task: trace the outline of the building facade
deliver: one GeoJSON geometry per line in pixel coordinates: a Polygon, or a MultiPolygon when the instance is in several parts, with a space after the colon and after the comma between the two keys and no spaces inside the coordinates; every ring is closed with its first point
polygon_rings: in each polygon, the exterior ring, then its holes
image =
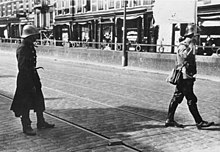
{"type": "MultiPolygon", "coordinates": [[[[41,30],[41,39],[54,39],[58,41],[79,42],[90,42],[94,44],[107,43],[112,44],[110,49],[120,49],[123,41],[123,26],[125,1],[126,1],[126,21],[127,41],[133,44],[159,44],[158,37],[163,29],[159,26],[154,26],[153,8],[156,0],[0,0],[0,37],[11,38],[9,37],[16,38],[21,36],[22,27],[26,24],[34,24],[41,30]]],[[[207,35],[213,35],[217,45],[220,45],[220,23],[220,14],[218,9],[220,5],[219,0],[198,0],[197,20],[200,27],[201,40],[199,44],[201,45],[203,38],[207,35]]],[[[174,30],[179,30],[176,25],[172,25],[167,31],[169,32],[169,41],[167,41],[166,45],[175,45],[175,41],[177,37],[183,34],[186,25],[182,24],[179,32],[174,30]]],[[[141,47],[142,51],[148,51],[153,52],[158,51],[153,47],[141,47]]]]}
{"type": "Polygon", "coordinates": [[[32,8],[33,8],[34,4],[34,0],[0,0],[0,37],[10,38],[11,37],[20,37],[22,27],[26,24],[34,24],[34,12],[32,8]]]}
{"type": "MultiPolygon", "coordinates": [[[[60,0],[56,0],[56,13],[54,31],[54,35],[57,40],[70,41],[75,41],[84,42],[82,41],[97,43],[101,43],[105,42],[113,44],[114,43],[122,43],[123,24],[123,16],[125,1],[123,0],[65,0],[67,1],[60,0]]],[[[132,41],[132,43],[156,43],[154,28],[152,28],[151,23],[153,17],[152,12],[152,8],[153,0],[127,0],[127,16],[126,20],[127,28],[128,41],[132,41]]],[[[121,46],[118,47],[121,48],[121,46]]]]}

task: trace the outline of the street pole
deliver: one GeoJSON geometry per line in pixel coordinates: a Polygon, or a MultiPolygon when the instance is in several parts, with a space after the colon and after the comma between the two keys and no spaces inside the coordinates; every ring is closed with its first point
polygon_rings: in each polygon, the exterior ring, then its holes
{"type": "MultiPolygon", "coordinates": [[[[198,20],[197,15],[198,11],[197,4],[197,0],[194,0],[194,4],[195,2],[194,7],[195,7],[194,10],[194,15],[195,29],[194,34],[196,34],[197,36],[196,35],[196,40],[197,42],[201,40],[200,39],[198,36],[198,29],[197,30],[198,24],[198,20]]],[[[196,52],[196,49],[194,49],[193,53],[195,56],[196,52]]],[[[200,45],[200,42],[197,44],[200,45]]]]}
{"type": "Polygon", "coordinates": [[[128,1],[126,0],[124,0],[124,13],[123,28],[123,49],[122,62],[122,66],[127,66],[128,64],[128,54],[126,48],[126,40],[127,36],[126,27],[126,9],[128,1]]]}

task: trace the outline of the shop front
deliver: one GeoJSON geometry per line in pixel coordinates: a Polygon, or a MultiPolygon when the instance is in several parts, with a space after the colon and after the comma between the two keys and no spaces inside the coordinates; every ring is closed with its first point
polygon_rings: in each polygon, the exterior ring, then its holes
{"type": "Polygon", "coordinates": [[[211,55],[216,52],[216,48],[214,46],[219,46],[220,46],[220,14],[219,10],[220,4],[216,4],[214,5],[205,5],[198,8],[198,21],[200,38],[199,45],[202,46],[198,51],[198,54],[203,55],[211,55]],[[209,46],[207,47],[213,46],[213,48],[212,48],[210,52],[210,49],[206,47],[209,46]]]}
{"type": "Polygon", "coordinates": [[[57,22],[55,26],[54,24],[53,31],[53,37],[54,37],[56,41],[56,45],[59,46],[67,45],[66,43],[70,41],[70,27],[69,23],[61,23],[63,24],[59,23],[59,25],[57,22]]]}
{"type": "Polygon", "coordinates": [[[5,38],[6,34],[5,36],[5,30],[7,30],[7,25],[5,24],[1,24],[0,27],[0,36],[1,38],[5,38]]]}

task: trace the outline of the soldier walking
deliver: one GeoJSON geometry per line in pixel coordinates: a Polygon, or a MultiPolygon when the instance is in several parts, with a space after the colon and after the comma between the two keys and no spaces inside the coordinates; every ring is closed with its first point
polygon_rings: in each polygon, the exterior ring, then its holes
{"type": "Polygon", "coordinates": [[[186,33],[185,34],[184,39],[180,44],[178,48],[177,57],[177,66],[179,67],[183,67],[182,70],[182,77],[179,82],[176,86],[174,94],[170,102],[170,104],[168,110],[168,114],[167,119],[164,126],[168,127],[172,126],[173,127],[183,127],[183,125],[178,123],[174,120],[174,115],[176,110],[178,106],[182,101],[184,97],[186,98],[188,107],[190,112],[192,115],[196,123],[197,128],[200,129],[205,128],[203,127],[208,127],[214,124],[214,122],[212,122],[204,121],[200,115],[200,114],[197,107],[197,98],[195,94],[194,93],[193,88],[195,79],[194,75],[197,73],[195,55],[195,46],[196,42],[194,36],[195,25],[191,24],[189,24],[186,29],[186,33]]]}

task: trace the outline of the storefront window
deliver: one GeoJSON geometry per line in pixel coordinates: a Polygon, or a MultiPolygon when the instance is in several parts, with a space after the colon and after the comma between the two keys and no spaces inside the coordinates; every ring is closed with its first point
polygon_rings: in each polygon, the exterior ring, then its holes
{"type": "Polygon", "coordinates": [[[103,25],[103,38],[104,42],[110,43],[112,40],[112,36],[111,25],[105,24],[107,25],[103,25]]]}
{"type": "Polygon", "coordinates": [[[89,39],[89,28],[86,26],[82,26],[82,41],[88,41],[89,39]]]}

